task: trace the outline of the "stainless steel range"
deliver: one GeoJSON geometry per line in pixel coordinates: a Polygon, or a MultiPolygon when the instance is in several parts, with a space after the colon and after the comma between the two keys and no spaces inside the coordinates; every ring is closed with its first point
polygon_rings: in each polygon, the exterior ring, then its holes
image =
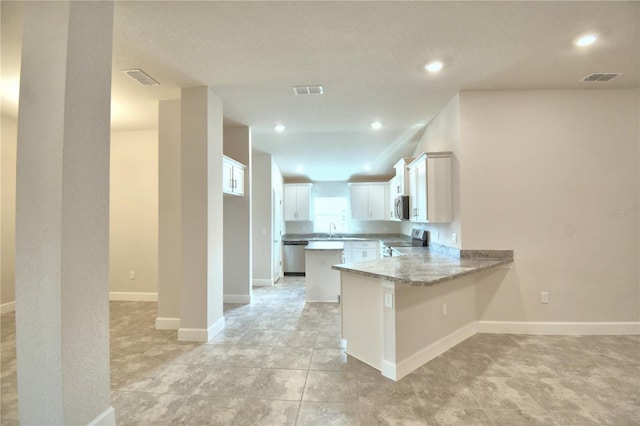
{"type": "Polygon", "coordinates": [[[429,233],[427,230],[417,229],[413,228],[411,236],[411,241],[401,242],[392,242],[385,244],[385,248],[383,250],[383,257],[399,256],[403,254],[396,248],[409,247],[423,247],[428,246],[429,237],[429,233]]]}

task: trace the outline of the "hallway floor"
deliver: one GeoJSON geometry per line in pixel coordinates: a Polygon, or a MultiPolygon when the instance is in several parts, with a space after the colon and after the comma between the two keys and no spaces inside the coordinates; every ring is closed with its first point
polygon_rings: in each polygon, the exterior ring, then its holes
{"type": "MultiPolygon", "coordinates": [[[[252,305],[225,305],[226,329],[207,344],[181,343],[176,341],[176,332],[154,330],[156,304],[149,302],[111,302],[111,373],[112,401],[119,425],[158,425],[179,424],[202,425],[376,425],[385,424],[422,425],[506,425],[529,424],[562,425],[640,425],[640,336],[530,336],[477,334],[395,384],[376,370],[346,355],[340,336],[340,305],[325,303],[304,304],[304,277],[285,278],[275,287],[254,289],[252,305]]],[[[15,314],[2,315],[1,386],[1,425],[17,424],[15,341],[15,314]]]]}

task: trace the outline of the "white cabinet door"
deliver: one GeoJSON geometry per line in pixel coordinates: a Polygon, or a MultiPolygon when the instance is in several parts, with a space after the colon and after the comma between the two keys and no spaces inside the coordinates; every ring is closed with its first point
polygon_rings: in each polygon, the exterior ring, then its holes
{"type": "Polygon", "coordinates": [[[244,180],[245,166],[242,164],[228,157],[224,156],[223,159],[223,193],[240,196],[244,196],[244,180]]]}
{"type": "Polygon", "coordinates": [[[369,186],[369,220],[385,220],[386,205],[385,198],[385,188],[383,184],[369,186]]]}
{"type": "Polygon", "coordinates": [[[358,220],[369,220],[369,187],[366,185],[351,185],[351,210],[352,218],[358,220]]]}
{"type": "Polygon", "coordinates": [[[359,220],[385,220],[387,207],[385,195],[385,183],[376,183],[374,184],[351,184],[351,213],[352,219],[359,220]]]}
{"type": "Polygon", "coordinates": [[[233,165],[227,161],[223,161],[223,192],[227,193],[231,193],[233,189],[233,165]]]}
{"type": "Polygon", "coordinates": [[[450,222],[452,218],[451,195],[451,153],[427,153],[420,156],[408,166],[408,178],[411,208],[410,217],[411,221],[423,223],[434,222],[450,222]]]}
{"type": "Polygon", "coordinates": [[[285,221],[310,221],[310,185],[308,184],[303,185],[285,184],[284,187],[284,213],[285,221]]]}

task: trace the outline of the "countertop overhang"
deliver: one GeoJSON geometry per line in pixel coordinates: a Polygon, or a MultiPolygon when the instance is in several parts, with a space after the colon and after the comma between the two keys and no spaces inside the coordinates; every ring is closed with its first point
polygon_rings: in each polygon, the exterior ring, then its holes
{"type": "Polygon", "coordinates": [[[357,263],[333,265],[333,269],[386,280],[399,284],[413,286],[430,286],[448,281],[484,270],[513,262],[513,250],[507,250],[463,250],[456,256],[440,252],[429,247],[409,247],[400,249],[404,255],[357,263]]]}

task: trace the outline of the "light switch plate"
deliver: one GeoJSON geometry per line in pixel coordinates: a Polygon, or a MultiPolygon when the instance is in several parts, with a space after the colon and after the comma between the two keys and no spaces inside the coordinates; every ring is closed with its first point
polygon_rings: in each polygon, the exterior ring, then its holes
{"type": "Polygon", "coordinates": [[[388,308],[393,308],[393,294],[391,293],[385,293],[384,296],[384,306],[388,308]]]}

